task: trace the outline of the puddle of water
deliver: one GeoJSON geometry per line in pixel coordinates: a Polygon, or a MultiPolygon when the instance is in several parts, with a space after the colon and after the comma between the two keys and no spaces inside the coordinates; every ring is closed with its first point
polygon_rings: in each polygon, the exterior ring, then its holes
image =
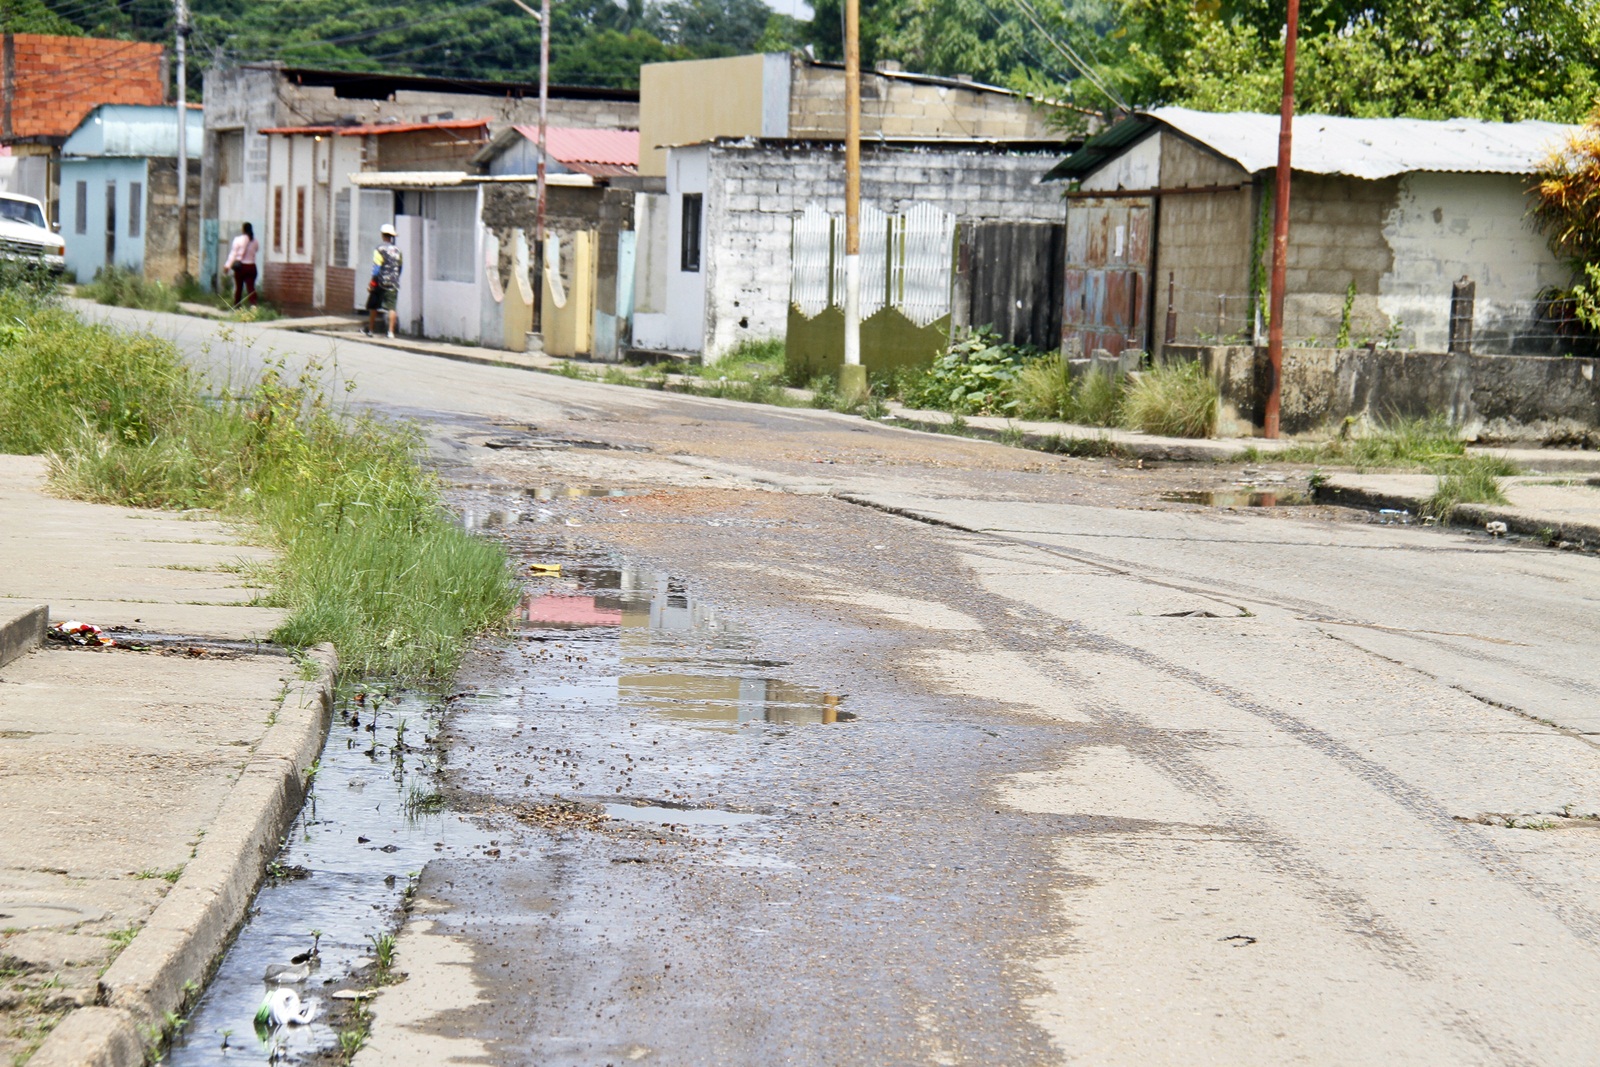
{"type": "Polygon", "coordinates": [[[673,719],[707,723],[735,723],[762,722],[785,725],[829,724],[853,720],[852,713],[841,711],[839,696],[766,677],[734,677],[705,674],[628,674],[617,679],[617,697],[623,704],[673,719]]]}
{"type": "Polygon", "coordinates": [[[766,815],[734,812],[716,809],[687,807],[683,808],[655,805],[635,805],[615,803],[602,805],[608,817],[615,820],[646,823],[656,825],[703,826],[734,826],[772,818],[766,815]]]}
{"type": "Polygon", "coordinates": [[[525,495],[534,500],[625,497],[640,495],[648,490],[585,487],[573,486],[547,486],[524,490],[525,495]]]}
{"type": "Polygon", "coordinates": [[[377,707],[342,700],[321,756],[312,794],[251,906],[247,920],[164,1062],[175,1067],[236,1063],[242,1058],[279,1056],[279,1062],[292,1062],[339,1047],[337,1033],[327,1023],[330,995],[370,961],[373,937],[393,931],[409,881],[443,846],[476,843],[482,832],[456,815],[439,811],[431,747],[423,739],[437,732],[439,711],[414,694],[403,694],[377,707]],[[263,1041],[256,1035],[252,1017],[263,999],[276,988],[288,988],[318,1005],[317,1019],[309,1026],[284,1028],[263,1041]],[[284,965],[313,946],[313,931],[319,931],[317,968],[302,982],[281,987],[264,981],[269,966],[284,965]]]}
{"type": "Polygon", "coordinates": [[[1263,508],[1307,505],[1313,502],[1309,494],[1303,490],[1289,489],[1268,490],[1252,489],[1232,490],[1195,490],[1175,491],[1162,494],[1161,499],[1167,502],[1194,504],[1205,506],[1263,508]]]}

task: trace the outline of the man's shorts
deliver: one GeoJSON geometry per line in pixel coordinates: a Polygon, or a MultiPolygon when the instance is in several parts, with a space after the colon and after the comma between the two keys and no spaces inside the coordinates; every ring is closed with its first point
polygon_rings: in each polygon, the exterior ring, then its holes
{"type": "Polygon", "coordinates": [[[391,311],[395,310],[397,305],[398,290],[380,287],[369,289],[366,307],[369,312],[378,310],[391,311]]]}

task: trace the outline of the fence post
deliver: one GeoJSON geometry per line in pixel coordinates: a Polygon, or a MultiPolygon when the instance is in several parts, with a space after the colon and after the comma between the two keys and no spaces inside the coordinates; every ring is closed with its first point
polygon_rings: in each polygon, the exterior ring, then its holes
{"type": "Polygon", "coordinates": [[[1453,354],[1471,354],[1475,298],[1475,283],[1464,274],[1452,287],[1450,310],[1448,353],[1453,354]]]}
{"type": "Polygon", "coordinates": [[[1170,345],[1175,343],[1177,332],[1177,312],[1174,301],[1175,289],[1175,272],[1169,271],[1169,287],[1166,312],[1165,331],[1165,340],[1164,345],[1170,345]]]}

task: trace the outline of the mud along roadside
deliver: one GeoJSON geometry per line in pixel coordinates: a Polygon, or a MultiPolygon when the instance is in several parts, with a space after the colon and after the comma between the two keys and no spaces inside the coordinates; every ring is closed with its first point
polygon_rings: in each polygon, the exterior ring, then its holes
{"type": "Polygon", "coordinates": [[[299,663],[262,640],[279,620],[279,611],[255,606],[239,563],[266,558],[219,523],[183,515],[59,500],[45,493],[43,459],[0,455],[0,561],[0,618],[13,618],[45,604],[53,621],[76,619],[106,628],[113,646],[39,645],[36,623],[0,676],[0,927],[0,1056],[33,1064],[137,1064],[183,1011],[241,916],[281,833],[298,809],[305,775],[325,735],[333,661],[327,649],[299,663]]]}

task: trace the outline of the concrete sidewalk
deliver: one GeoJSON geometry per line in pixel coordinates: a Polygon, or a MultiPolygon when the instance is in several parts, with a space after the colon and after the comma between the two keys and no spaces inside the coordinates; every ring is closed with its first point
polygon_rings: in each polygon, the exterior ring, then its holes
{"type": "MultiPolygon", "coordinates": [[[[1481,527],[1490,522],[1505,522],[1508,531],[1574,547],[1600,548],[1600,479],[1524,476],[1501,480],[1508,505],[1468,504],[1458,506],[1454,522],[1481,527]]],[[[1316,492],[1319,501],[1369,507],[1404,509],[1416,515],[1438,486],[1433,474],[1359,474],[1342,472],[1331,475],[1316,492]]]]}
{"type": "MultiPolygon", "coordinates": [[[[1154,435],[1134,430],[992,416],[957,416],[947,412],[913,409],[890,400],[885,421],[913,429],[949,432],[958,419],[964,434],[1036,447],[1061,448],[1087,455],[1112,454],[1155,461],[1180,462],[1210,462],[1271,461],[1274,454],[1306,442],[1300,439],[1268,439],[1257,437],[1195,439],[1154,435]]],[[[409,337],[362,336],[355,320],[342,320],[330,327],[329,317],[278,320],[269,325],[370,345],[470,363],[556,373],[563,366],[577,366],[593,374],[612,368],[634,374],[640,369],[626,364],[598,364],[551,356],[541,352],[517,353],[496,349],[409,337]]],[[[1600,452],[1569,449],[1471,447],[1467,451],[1505,455],[1527,471],[1542,473],[1600,473],[1600,452]]],[[[667,374],[665,387],[670,391],[678,382],[705,381],[690,375],[667,374]]],[[[785,391],[803,404],[813,395],[807,390],[790,388],[785,391]]]]}
{"type": "Polygon", "coordinates": [[[306,669],[272,646],[255,647],[281,618],[278,610],[249,605],[255,594],[233,565],[268,558],[218,522],[177,514],[96,505],[53,498],[44,489],[45,462],[35,457],[0,456],[0,628],[11,656],[0,667],[0,1060],[37,1064],[140,1064],[169,1011],[180,1011],[235,927],[303,794],[303,772],[317,756],[326,726],[332,656],[320,655],[306,669]],[[116,648],[82,648],[38,640],[43,620],[29,610],[47,603],[52,620],[71,619],[184,639],[173,645],[113,630],[116,648]]]}

